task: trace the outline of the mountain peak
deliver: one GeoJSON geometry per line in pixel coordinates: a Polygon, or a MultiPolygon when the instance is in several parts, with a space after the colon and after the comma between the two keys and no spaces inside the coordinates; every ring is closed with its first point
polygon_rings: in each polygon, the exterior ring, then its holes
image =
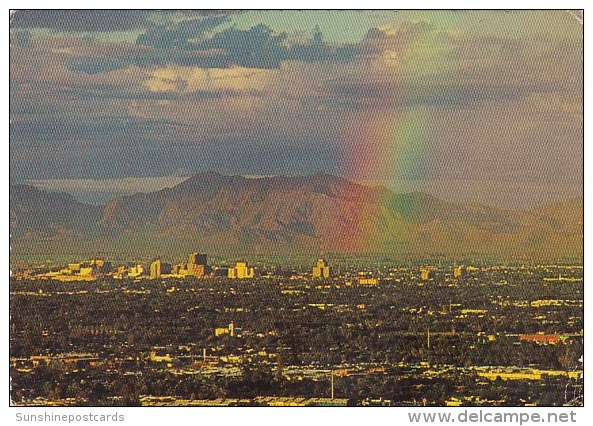
{"type": "Polygon", "coordinates": [[[129,237],[145,241],[151,255],[159,251],[157,247],[179,247],[184,242],[193,249],[196,244],[205,249],[248,252],[253,249],[293,253],[297,251],[315,252],[321,243],[326,250],[347,253],[415,253],[426,255],[437,253],[448,255],[481,254],[556,256],[582,256],[582,209],[577,202],[571,200],[531,211],[512,211],[445,201],[423,192],[397,194],[383,187],[364,186],[327,173],[317,173],[306,176],[267,176],[252,178],[238,175],[226,176],[212,170],[193,176],[173,188],[117,198],[105,206],[87,206],[64,194],[41,191],[29,186],[12,186],[10,194],[11,234],[22,236],[56,235],[92,244],[96,237],[113,239],[118,250],[138,250],[129,246],[129,237]]]}

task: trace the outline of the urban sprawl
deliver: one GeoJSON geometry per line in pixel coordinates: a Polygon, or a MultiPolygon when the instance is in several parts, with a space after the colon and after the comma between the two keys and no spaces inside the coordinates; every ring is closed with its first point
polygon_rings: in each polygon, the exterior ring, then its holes
{"type": "Polygon", "coordinates": [[[333,264],[322,258],[299,267],[244,261],[209,265],[207,254],[190,253],[186,262],[170,264],[159,258],[149,263],[113,264],[100,258],[56,267],[41,266],[13,272],[10,283],[11,323],[11,396],[14,404],[28,405],[341,406],[347,405],[432,406],[483,405],[582,405],[583,302],[583,269],[581,265],[520,265],[398,264],[382,259],[365,268],[343,260],[333,264]]]}

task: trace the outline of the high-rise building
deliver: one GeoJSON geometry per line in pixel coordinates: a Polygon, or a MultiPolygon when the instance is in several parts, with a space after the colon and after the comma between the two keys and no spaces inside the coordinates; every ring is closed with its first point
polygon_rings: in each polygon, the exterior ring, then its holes
{"type": "Polygon", "coordinates": [[[312,275],[313,278],[329,278],[331,273],[330,268],[325,260],[326,259],[318,259],[318,260],[315,266],[313,266],[312,275]]]}
{"type": "Polygon", "coordinates": [[[151,263],[150,268],[150,277],[151,279],[160,278],[161,274],[161,261],[162,260],[158,259],[151,263]]]}
{"type": "Polygon", "coordinates": [[[187,275],[190,275],[200,277],[204,276],[208,272],[207,259],[207,255],[198,253],[190,253],[187,266],[187,275]]]}
{"type": "Polygon", "coordinates": [[[197,265],[206,265],[207,263],[207,255],[205,254],[195,253],[191,253],[189,256],[188,265],[194,264],[197,265]]]}
{"type": "Polygon", "coordinates": [[[228,269],[228,277],[233,279],[237,279],[254,278],[254,268],[248,266],[247,262],[237,262],[235,267],[228,269]]]}
{"type": "Polygon", "coordinates": [[[156,259],[155,261],[151,263],[150,268],[150,278],[154,279],[155,278],[159,278],[164,274],[169,274],[172,272],[172,268],[170,264],[168,263],[163,262],[159,259],[156,259]]]}

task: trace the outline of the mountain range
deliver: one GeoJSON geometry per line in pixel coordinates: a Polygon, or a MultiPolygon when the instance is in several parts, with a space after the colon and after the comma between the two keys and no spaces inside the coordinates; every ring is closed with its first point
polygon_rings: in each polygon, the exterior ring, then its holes
{"type": "Polygon", "coordinates": [[[83,204],[67,193],[46,192],[27,185],[11,185],[10,190],[10,228],[12,239],[12,256],[50,256],[59,252],[75,251],[80,254],[100,253],[106,256],[148,256],[161,254],[180,256],[189,251],[213,251],[231,255],[312,253],[313,257],[322,252],[404,255],[423,257],[433,256],[547,260],[583,259],[583,199],[574,198],[526,210],[506,210],[474,203],[449,202],[421,192],[398,194],[383,187],[363,186],[339,177],[320,173],[301,177],[280,176],[256,178],[223,175],[211,172],[196,175],[176,186],[157,191],[118,197],[101,206],[83,204]]]}

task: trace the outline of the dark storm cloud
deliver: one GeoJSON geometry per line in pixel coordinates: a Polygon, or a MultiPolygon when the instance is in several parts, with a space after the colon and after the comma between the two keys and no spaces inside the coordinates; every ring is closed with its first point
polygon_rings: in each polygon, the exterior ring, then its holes
{"type": "Polygon", "coordinates": [[[203,41],[196,46],[196,48],[212,49],[221,49],[228,52],[228,55],[222,58],[217,58],[210,63],[210,67],[222,67],[232,65],[265,69],[278,68],[281,61],[286,59],[288,51],[287,47],[282,44],[288,36],[284,33],[275,34],[272,29],[262,24],[253,27],[245,31],[234,28],[231,28],[216,34],[211,38],[203,41]]]}
{"type": "Polygon", "coordinates": [[[326,60],[349,60],[356,56],[360,51],[355,45],[338,47],[329,46],[324,40],[323,33],[316,27],[312,40],[300,43],[293,43],[287,42],[288,34],[284,32],[277,32],[262,23],[245,30],[232,27],[188,47],[194,49],[223,51],[228,53],[224,56],[214,57],[205,65],[209,67],[223,67],[231,65],[254,68],[269,69],[279,68],[281,62],[288,60],[306,62],[314,62],[326,60]]]}
{"type": "Polygon", "coordinates": [[[127,67],[132,64],[147,68],[166,65],[197,66],[203,68],[227,68],[233,66],[266,69],[278,69],[283,61],[298,61],[308,63],[327,61],[347,63],[358,58],[380,56],[387,48],[404,54],[418,40],[436,47],[452,47],[444,56],[452,61],[459,60],[478,59],[499,54],[503,59],[518,54],[523,47],[518,41],[499,37],[458,38],[426,21],[404,22],[394,28],[371,28],[360,42],[334,46],[327,44],[321,31],[317,27],[310,41],[291,42],[287,33],[275,31],[267,25],[259,24],[247,29],[239,29],[233,26],[220,31],[219,27],[230,20],[229,15],[216,14],[151,28],[137,38],[136,45],[144,48],[136,52],[97,58],[77,58],[67,64],[71,70],[93,74],[127,67]]]}
{"type": "Polygon", "coordinates": [[[308,42],[300,43],[286,43],[288,36],[285,32],[277,33],[265,25],[261,24],[246,30],[231,28],[216,34],[212,37],[204,40],[195,46],[199,49],[217,49],[229,52],[226,56],[212,59],[208,65],[212,67],[223,67],[231,65],[254,68],[269,69],[276,69],[280,67],[281,62],[289,60],[304,62],[314,62],[328,60],[350,60],[358,54],[359,50],[352,46],[348,49],[331,47],[324,40],[322,32],[316,27],[313,39],[308,42]]]}
{"type": "Polygon", "coordinates": [[[203,19],[196,19],[180,22],[172,28],[161,26],[154,28],[139,36],[137,40],[137,44],[146,45],[159,49],[168,49],[175,48],[188,49],[192,48],[191,40],[200,39],[208,32],[225,22],[229,20],[229,16],[210,16],[203,19]]]}
{"type": "Polygon", "coordinates": [[[57,31],[72,32],[98,32],[123,31],[141,28],[146,24],[150,11],[116,10],[19,10],[12,15],[10,24],[12,28],[45,28],[57,31]]]}
{"type": "Polygon", "coordinates": [[[173,26],[161,26],[153,28],[138,37],[136,44],[140,49],[133,52],[126,51],[121,54],[114,52],[108,56],[90,57],[80,57],[69,59],[66,64],[69,70],[91,74],[106,72],[127,67],[132,64],[147,68],[166,65],[197,66],[203,68],[227,68],[233,66],[264,69],[278,69],[283,61],[289,60],[307,62],[330,60],[346,62],[351,60],[362,51],[360,46],[354,45],[331,47],[324,41],[323,34],[317,29],[311,41],[299,44],[286,43],[288,36],[285,32],[277,33],[263,23],[244,30],[233,27],[215,33],[210,38],[205,35],[228,20],[228,16],[217,15],[199,19],[183,21],[173,26]]]}

